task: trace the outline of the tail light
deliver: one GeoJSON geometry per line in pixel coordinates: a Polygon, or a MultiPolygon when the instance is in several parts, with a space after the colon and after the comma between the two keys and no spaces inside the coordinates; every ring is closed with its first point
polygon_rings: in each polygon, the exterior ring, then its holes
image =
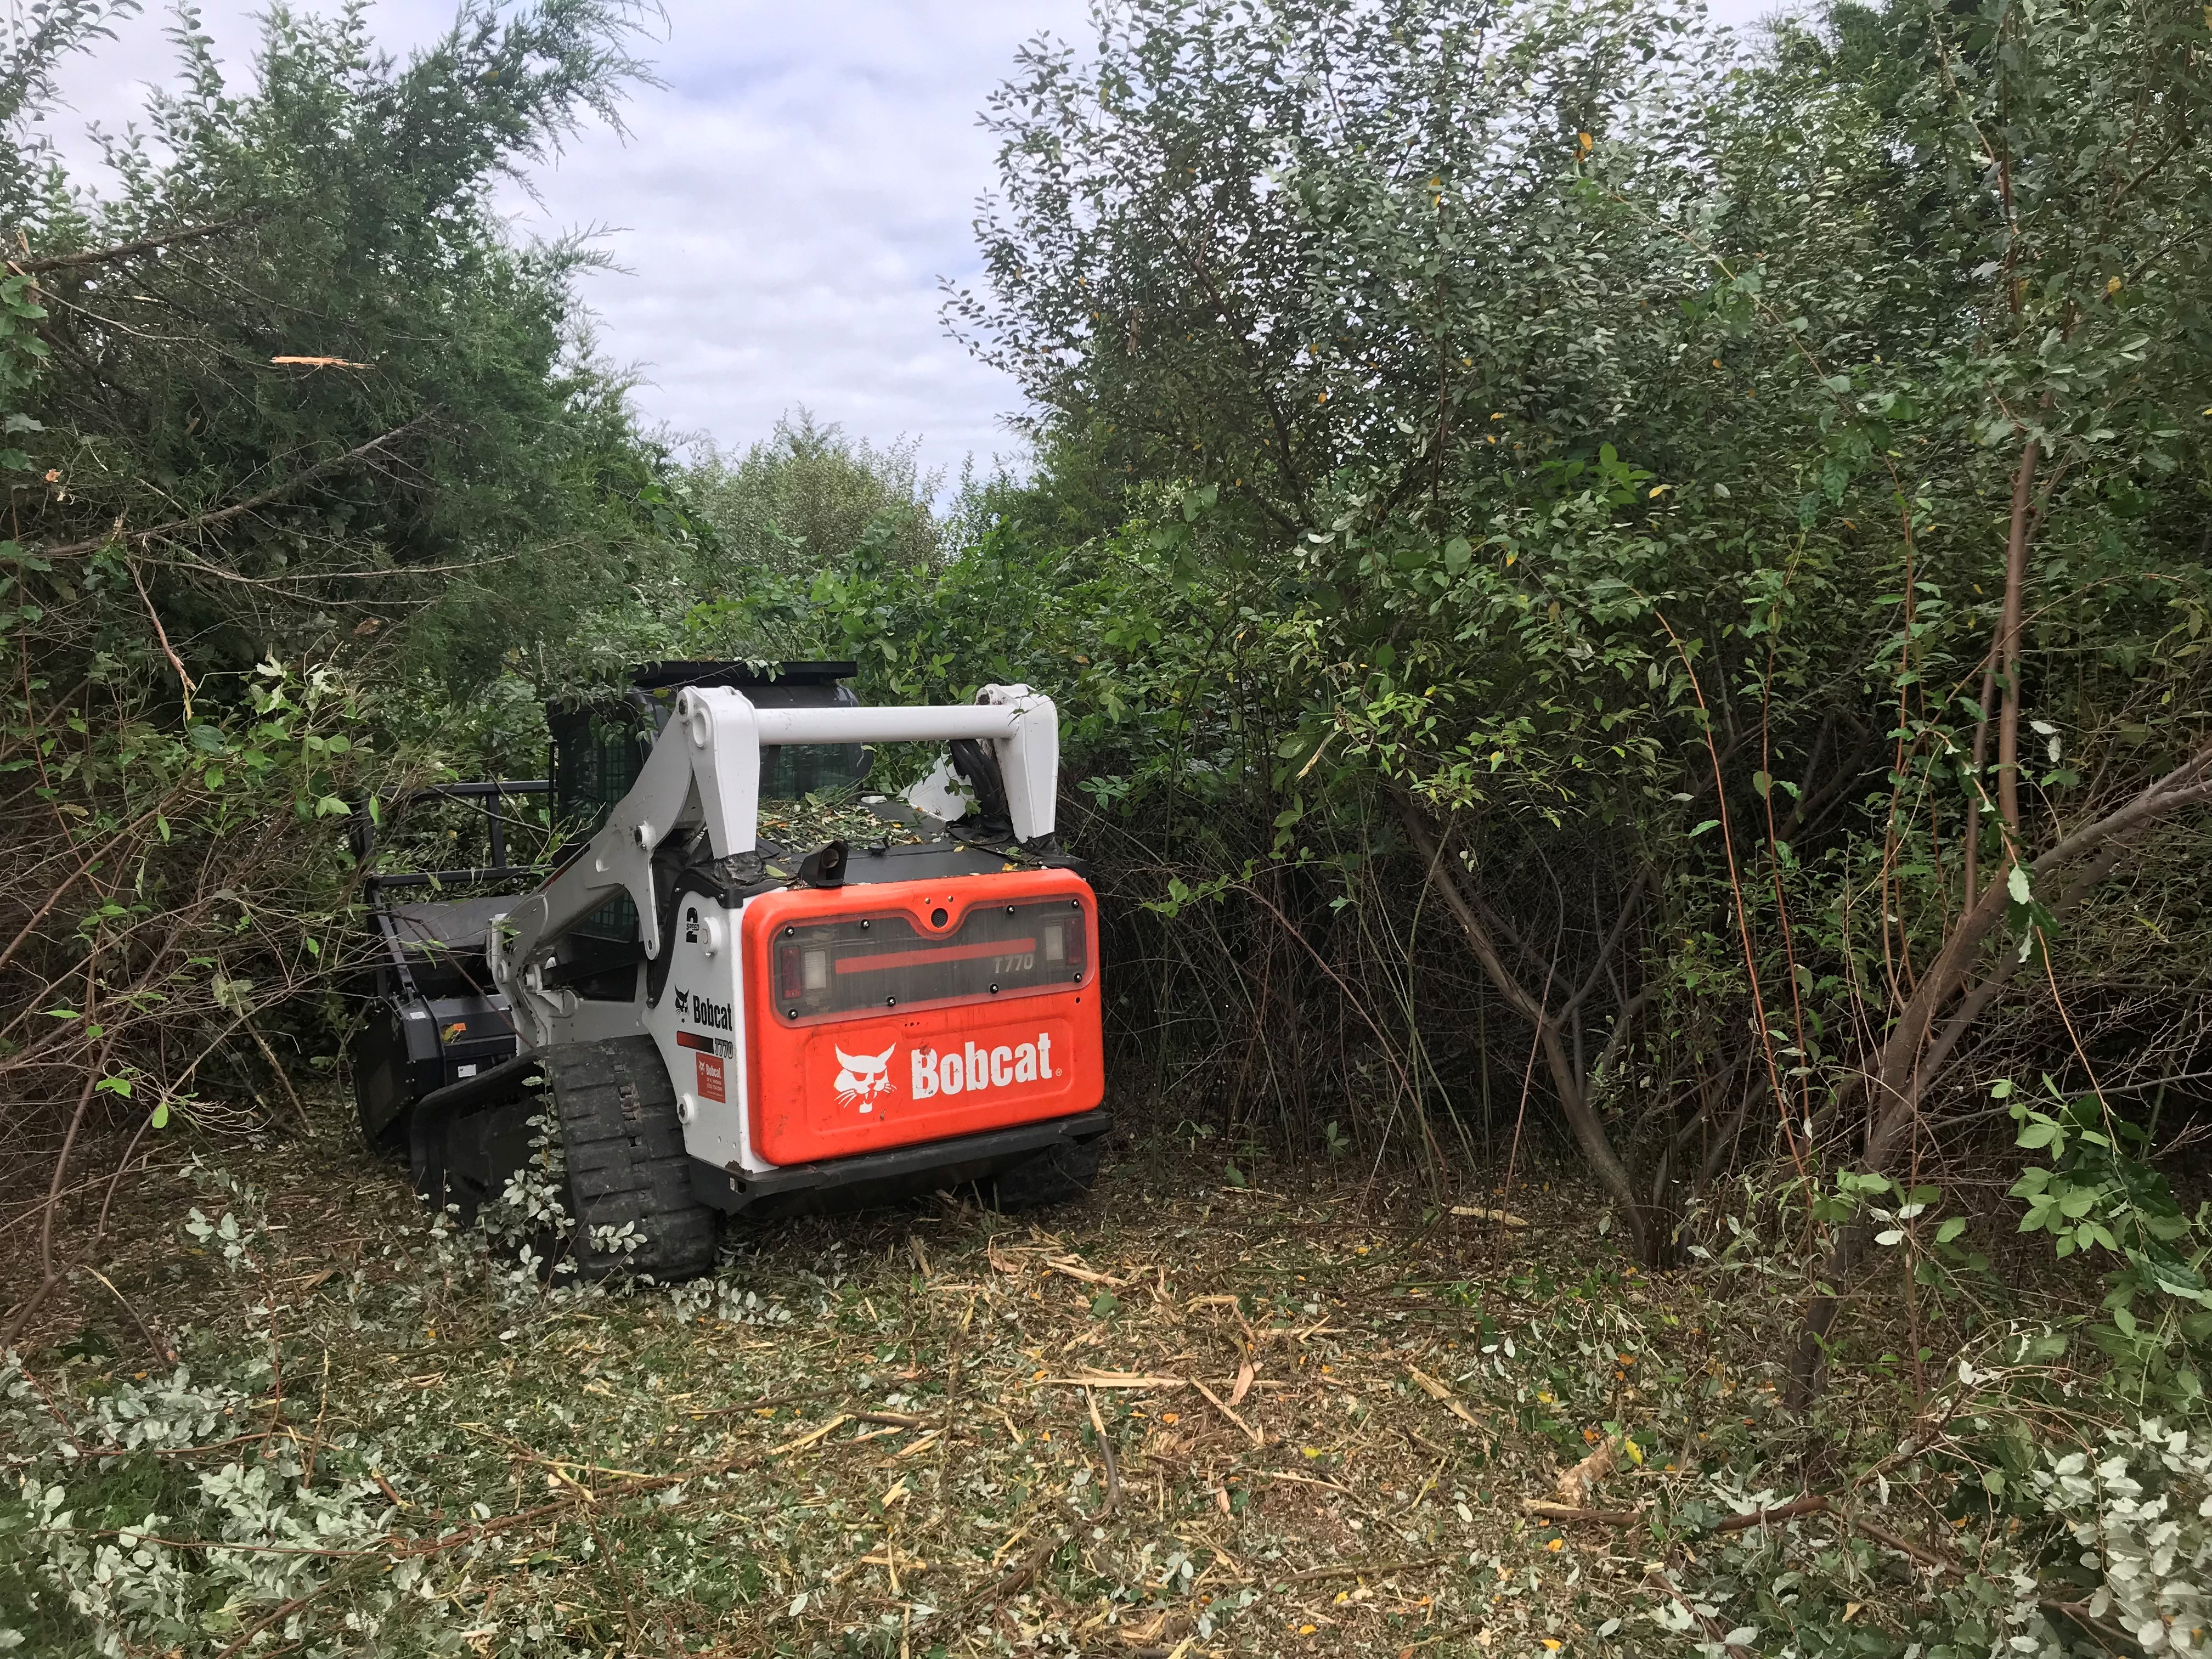
{"type": "MultiPolygon", "coordinates": [[[[786,926],[774,947],[777,1012],[785,1023],[799,1024],[863,1012],[1012,999],[1085,983],[1091,974],[1090,947],[1083,908],[1077,900],[1056,898],[970,908],[958,927],[944,932],[918,927],[912,915],[889,912],[786,926]]],[[[937,910],[928,919],[941,928],[946,912],[937,910]]]]}

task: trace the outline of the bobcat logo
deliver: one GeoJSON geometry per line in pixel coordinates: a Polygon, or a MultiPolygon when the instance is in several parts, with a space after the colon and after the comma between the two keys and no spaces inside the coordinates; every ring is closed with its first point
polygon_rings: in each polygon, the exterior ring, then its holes
{"type": "Polygon", "coordinates": [[[690,994],[686,989],[679,988],[674,990],[673,1000],[675,1012],[680,1018],[687,1014],[690,994]]]}
{"type": "Polygon", "coordinates": [[[872,1113],[876,1097],[890,1092],[889,1065],[896,1046],[895,1042],[877,1055],[854,1056],[839,1048],[834,1050],[842,1067],[833,1084],[841,1105],[856,1106],[861,1113],[872,1113]]]}

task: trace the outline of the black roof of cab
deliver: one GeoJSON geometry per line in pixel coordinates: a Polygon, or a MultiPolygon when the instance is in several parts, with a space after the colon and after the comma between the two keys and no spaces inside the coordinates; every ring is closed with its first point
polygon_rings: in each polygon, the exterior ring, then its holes
{"type": "Polygon", "coordinates": [[[857,677],[857,664],[851,661],[796,661],[752,665],[742,662],[672,660],[644,664],[633,672],[632,684],[643,691],[697,686],[734,688],[827,686],[857,677]]]}

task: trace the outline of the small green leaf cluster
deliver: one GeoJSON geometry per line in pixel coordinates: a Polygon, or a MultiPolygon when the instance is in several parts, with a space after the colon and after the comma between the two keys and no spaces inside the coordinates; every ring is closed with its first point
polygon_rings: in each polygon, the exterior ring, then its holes
{"type": "Polygon", "coordinates": [[[2099,1094],[2066,1097],[2047,1076],[2043,1084],[2049,1110],[2001,1080],[1991,1091],[2009,1100],[2020,1146],[2050,1159],[2025,1168],[2010,1193],[2027,1204],[2018,1230],[2047,1235],[2060,1260],[2078,1253],[2109,1262],[2102,1310],[2109,1323],[2096,1332],[2098,1342],[2119,1365],[2124,1386],[2138,1395],[2149,1391],[2179,1408],[2193,1407],[2203,1392],[2203,1376],[2212,1339],[2212,1294],[2204,1274],[2212,1248],[2212,1205],[2185,1210],[2164,1176],[2148,1161],[2151,1133],[2118,1114],[2099,1094]]]}

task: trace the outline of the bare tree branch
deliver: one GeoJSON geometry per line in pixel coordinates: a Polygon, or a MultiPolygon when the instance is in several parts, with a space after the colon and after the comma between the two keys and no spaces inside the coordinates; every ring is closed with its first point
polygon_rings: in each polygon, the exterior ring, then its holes
{"type": "Polygon", "coordinates": [[[84,556],[112,544],[136,544],[188,531],[204,529],[256,510],[282,498],[317,478],[379,451],[429,421],[427,413],[344,453],[314,464],[272,488],[223,508],[137,531],[113,531],[107,536],[39,549],[37,556],[47,559],[84,556]]]}
{"type": "Polygon", "coordinates": [[[96,250],[8,261],[5,269],[11,274],[30,276],[98,264],[111,263],[159,249],[221,235],[252,223],[260,215],[245,214],[210,223],[156,234],[96,250]]]}

